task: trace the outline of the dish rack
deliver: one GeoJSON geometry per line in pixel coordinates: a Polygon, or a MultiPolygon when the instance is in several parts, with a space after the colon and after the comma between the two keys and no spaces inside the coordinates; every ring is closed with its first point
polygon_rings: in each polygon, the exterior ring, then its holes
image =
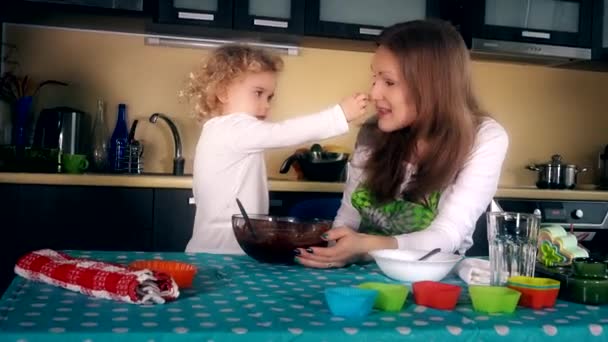
{"type": "Polygon", "coordinates": [[[123,156],[117,159],[119,160],[118,165],[119,167],[114,170],[115,172],[120,173],[139,174],[143,173],[143,167],[144,157],[143,159],[144,146],[138,141],[134,141],[124,146],[117,146],[115,154],[123,156]],[[121,153],[120,149],[124,149],[123,153],[121,153]]]}

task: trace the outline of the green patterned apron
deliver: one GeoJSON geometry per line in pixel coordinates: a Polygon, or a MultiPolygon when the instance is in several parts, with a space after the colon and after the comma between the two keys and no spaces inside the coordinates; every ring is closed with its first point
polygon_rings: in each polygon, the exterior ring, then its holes
{"type": "Polygon", "coordinates": [[[440,196],[439,192],[432,193],[424,204],[406,201],[402,199],[397,199],[391,202],[383,204],[376,203],[370,191],[364,187],[360,186],[352,193],[351,200],[353,206],[359,213],[361,217],[361,222],[358,231],[363,233],[386,236],[391,236],[423,230],[428,227],[437,214],[437,209],[440,196]]]}

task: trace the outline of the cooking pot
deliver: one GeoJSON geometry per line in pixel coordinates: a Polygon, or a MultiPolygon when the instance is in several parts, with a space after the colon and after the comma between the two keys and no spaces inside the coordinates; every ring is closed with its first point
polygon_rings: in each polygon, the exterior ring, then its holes
{"type": "Polygon", "coordinates": [[[324,181],[329,182],[340,181],[344,181],[346,177],[346,166],[349,157],[349,153],[338,153],[314,150],[310,151],[302,152],[296,152],[284,161],[280,168],[280,173],[287,173],[294,162],[297,162],[301,169],[303,175],[305,179],[313,181],[324,181]]]}
{"type": "Polygon", "coordinates": [[[587,172],[586,168],[579,169],[576,165],[563,163],[562,158],[559,154],[554,154],[550,162],[542,164],[534,164],[526,166],[530,170],[538,172],[538,179],[536,183],[536,186],[541,189],[574,189],[576,186],[578,173],[587,172]]]}

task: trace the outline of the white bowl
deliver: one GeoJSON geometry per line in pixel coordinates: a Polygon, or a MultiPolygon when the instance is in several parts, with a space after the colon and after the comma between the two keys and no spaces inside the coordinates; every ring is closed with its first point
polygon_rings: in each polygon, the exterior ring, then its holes
{"type": "Polygon", "coordinates": [[[389,277],[404,282],[413,282],[426,280],[435,281],[439,281],[446,277],[453,268],[462,258],[461,256],[449,253],[440,252],[423,261],[416,260],[424,255],[429,251],[415,250],[386,249],[370,251],[369,253],[375,260],[377,264],[384,274],[389,277]]]}

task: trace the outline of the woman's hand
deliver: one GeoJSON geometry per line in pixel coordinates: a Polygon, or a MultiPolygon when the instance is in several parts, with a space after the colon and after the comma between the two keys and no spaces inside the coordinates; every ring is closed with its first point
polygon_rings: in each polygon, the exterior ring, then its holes
{"type": "Polygon", "coordinates": [[[351,227],[340,227],[329,230],[323,237],[326,241],[335,241],[335,245],[328,247],[310,247],[305,249],[301,248],[296,250],[296,254],[295,261],[305,266],[317,268],[323,268],[342,267],[348,264],[359,261],[365,257],[370,250],[379,249],[392,249],[397,248],[397,241],[392,237],[375,236],[356,232],[351,227]]]}

